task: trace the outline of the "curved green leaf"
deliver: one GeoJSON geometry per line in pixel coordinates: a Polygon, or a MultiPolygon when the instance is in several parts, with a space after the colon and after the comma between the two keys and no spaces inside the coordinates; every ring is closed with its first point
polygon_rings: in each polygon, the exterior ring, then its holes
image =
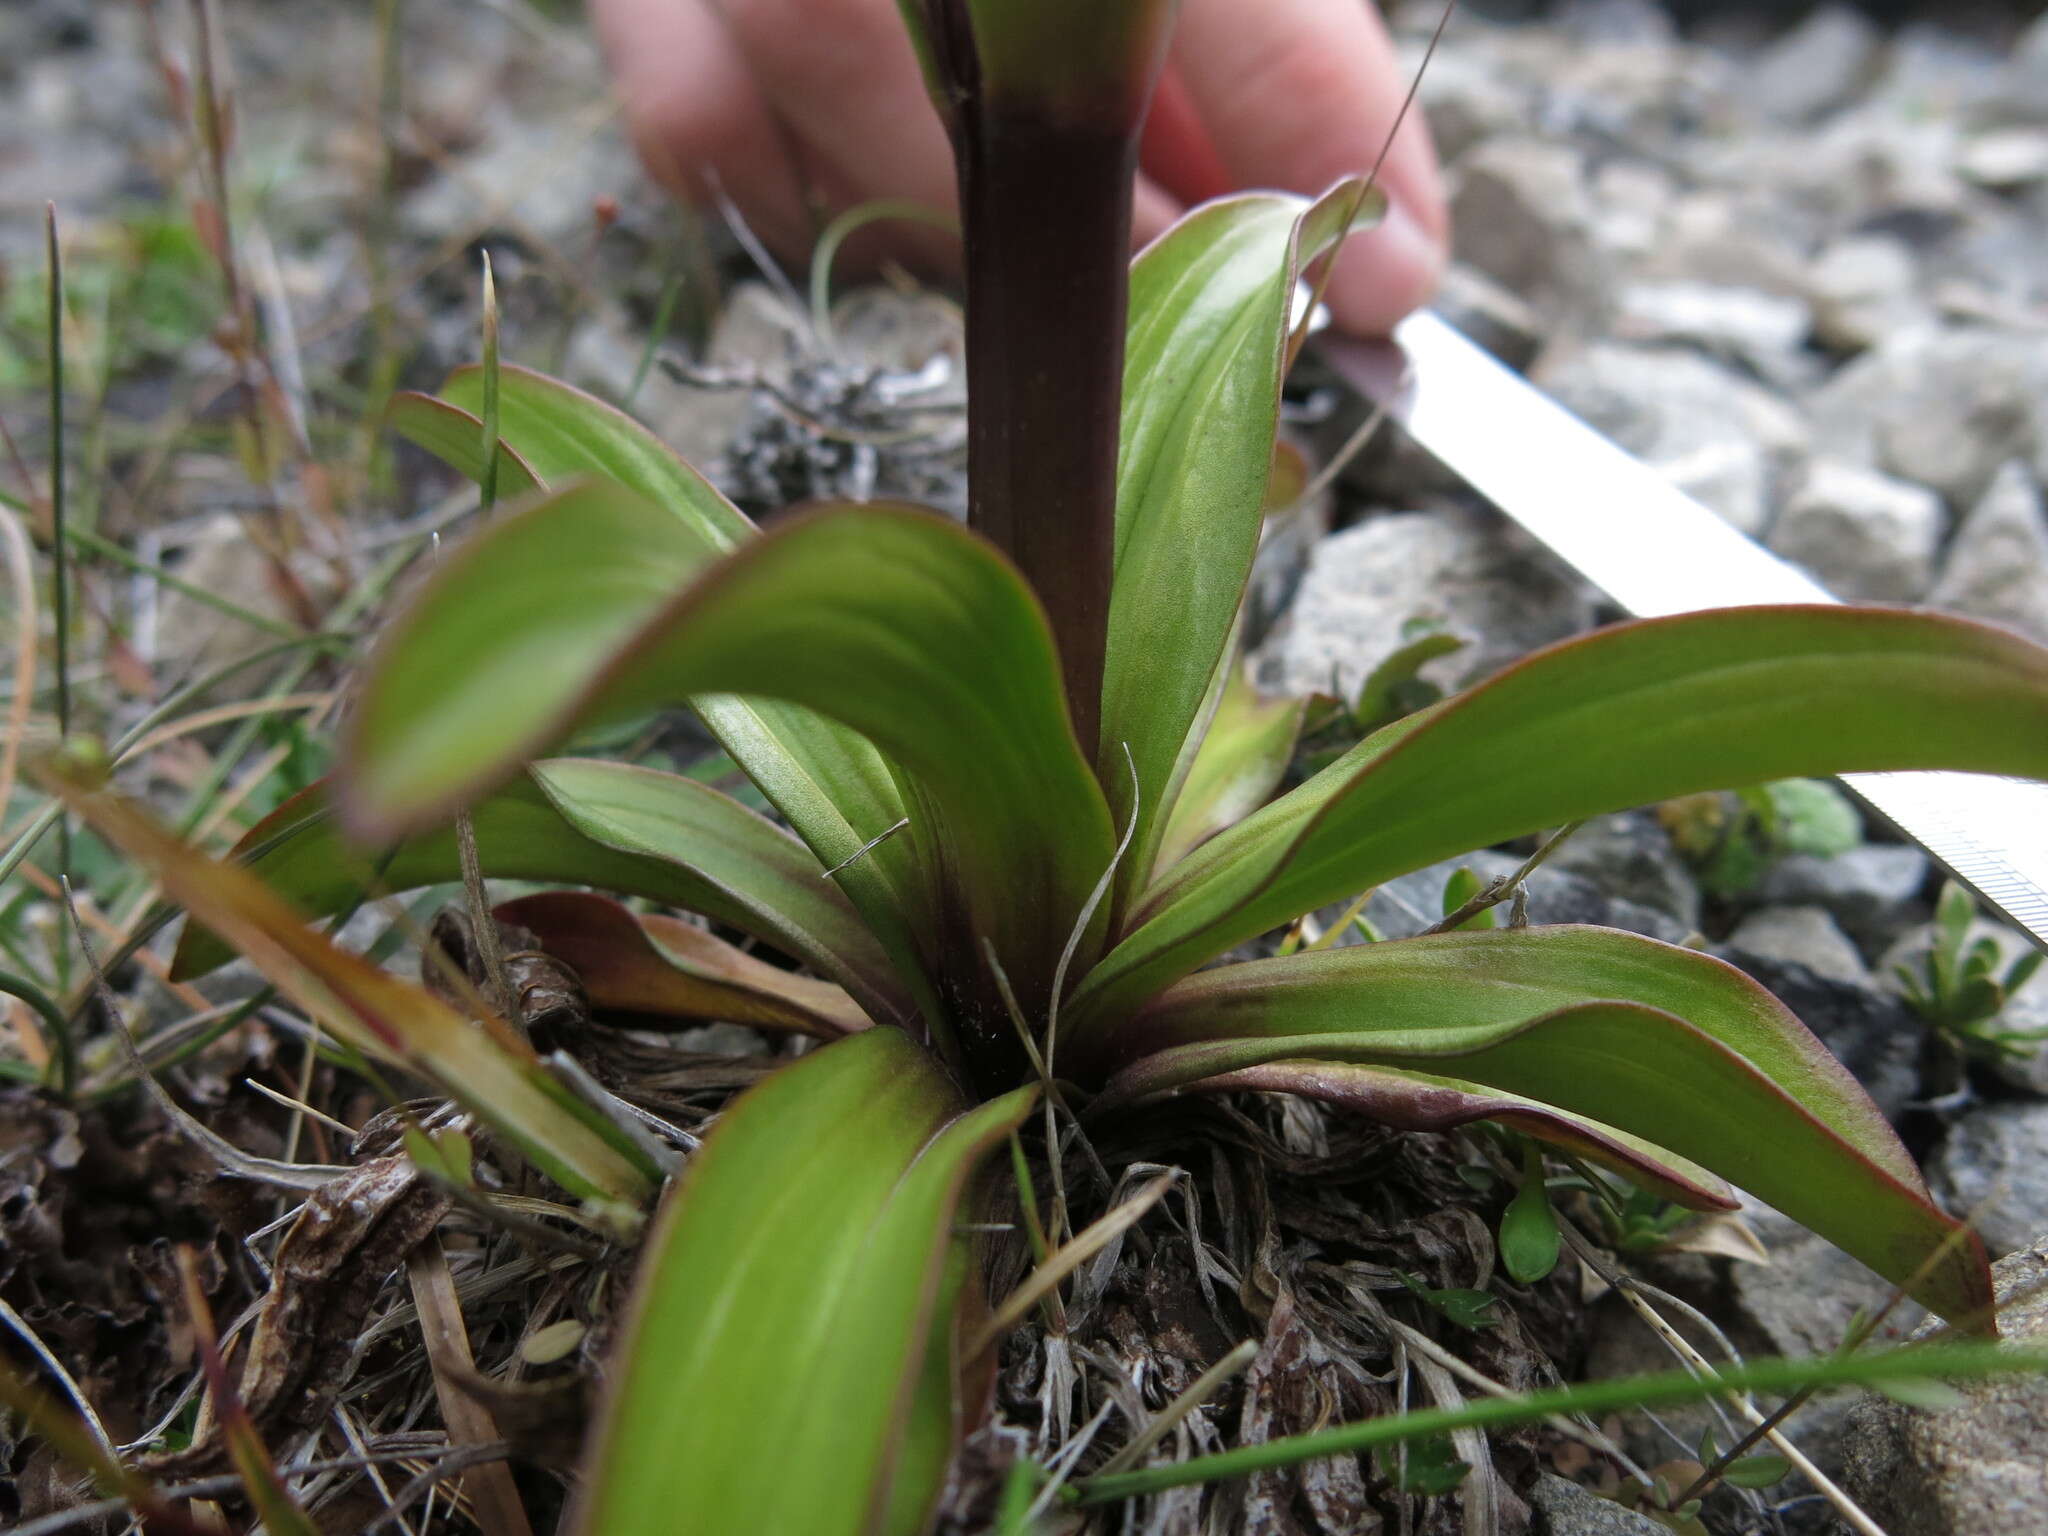
{"type": "Polygon", "coordinates": [[[1281,387],[1289,357],[1290,311],[1301,266],[1334,246],[1357,221],[1365,187],[1347,180],[1316,201],[1265,192],[1212,202],[1190,214],[1144,251],[1133,265],[1118,474],[1116,568],[1103,681],[1099,776],[1112,790],[1119,825],[1129,814],[1125,744],[1138,768],[1138,827],[1119,889],[1135,893],[1155,863],[1174,769],[1228,640],[1257,545],[1274,450],[1281,387]]]}
{"type": "MultiPolygon", "coordinates": [[[[755,526],[701,474],[633,418],[592,395],[530,369],[503,363],[499,369],[498,406],[501,441],[513,447],[540,482],[559,487],[574,478],[593,474],[622,484],[689,525],[712,551],[723,552],[754,536],[755,526]]],[[[480,438],[486,371],[478,364],[456,369],[443,384],[441,400],[477,419],[480,438]]],[[[481,469],[481,450],[473,450],[469,467],[441,454],[472,479],[481,469]]],[[[439,454],[438,446],[420,444],[439,454]]]]}
{"type": "Polygon", "coordinates": [[[991,942],[1027,1007],[1044,1008],[1054,965],[1113,849],[1108,809],[1074,738],[1043,613],[1016,573],[991,547],[936,513],[880,504],[824,510],[781,523],[678,591],[637,555],[655,509],[614,485],[563,491],[498,525],[447,563],[392,629],[366,677],[336,780],[345,812],[370,837],[430,823],[504,779],[521,761],[578,725],[717,690],[779,698],[822,712],[869,737],[918,782],[933,805],[969,915],[991,942]],[[531,612],[540,586],[550,590],[543,612],[531,612]]]}
{"type": "Polygon", "coordinates": [[[1062,1018],[1077,1027],[1133,1010],[1151,993],[1226,949],[1297,915],[1433,861],[1567,821],[1704,789],[1850,771],[1945,769],[2048,778],[2048,651],[1999,629],[1932,614],[1816,606],[1735,609],[1636,622],[1547,648],[1467,692],[1384,729],[1295,791],[1203,846],[1143,899],[1128,935],[1099,966],[1062,1018]]]}
{"type": "MultiPolygon", "coordinates": [[[[1917,1178],[1904,1181],[1871,1161],[1749,1061],[1671,1013],[1631,1003],[1595,1002],[1492,1028],[1388,1029],[1297,1041],[1296,1049],[1372,1064],[1412,1067],[1421,1063],[1483,1087],[1505,1090],[1639,1136],[1722,1175],[1826,1238],[1951,1321],[1983,1324],[1992,1298],[1988,1266],[1976,1236],[1934,1207],[1917,1178]]],[[[1200,1073],[1204,1052],[1227,1060],[1231,1046],[1222,1043],[1176,1051],[1174,1072],[1200,1073]]]]}
{"type": "Polygon", "coordinates": [[[860,1031],[870,1022],[842,988],[771,966],[679,918],[636,914],[609,897],[557,890],[520,898],[496,906],[495,916],[529,931],[542,951],[573,969],[592,1008],[602,1013],[631,1013],[652,1024],[721,1020],[773,1031],[792,1031],[830,1039],[860,1031]]]}
{"type": "Polygon", "coordinates": [[[1226,681],[1178,792],[1172,795],[1155,862],[1156,871],[1167,871],[1196,847],[1250,815],[1268,801],[1281,784],[1292,761],[1310,702],[1307,698],[1263,697],[1252,684],[1243,664],[1234,657],[1226,665],[1226,681]]]}
{"type": "MultiPolygon", "coordinates": [[[[853,854],[906,813],[893,773],[871,743],[839,724],[791,703],[713,695],[690,700],[717,740],[829,869],[885,948],[921,1013],[936,1013],[918,935],[931,931],[934,898],[906,840],[896,839],[847,864],[853,854]]],[[[587,474],[617,483],[671,515],[669,526],[644,530],[645,544],[620,551],[628,559],[661,557],[676,584],[755,536],[757,529],[713,485],[636,420],[593,396],[530,369],[507,365],[500,368],[498,406],[501,439],[540,480],[560,486],[587,474]]],[[[443,385],[448,410],[481,411],[485,370],[472,366],[456,370],[443,385]]],[[[452,452],[443,452],[440,437],[415,439],[474,479],[481,470],[480,421],[474,439],[453,433],[452,452]]]]}
{"type": "Polygon", "coordinates": [[[1705,954],[1597,926],[1557,925],[1503,930],[1465,930],[1218,967],[1170,987],[1127,1023],[1073,1047],[1083,1072],[1096,1063],[1125,1070],[1112,1097],[1284,1058],[1355,1059],[1353,1049],[1395,1048],[1435,1055],[1464,1047],[1536,1018],[1594,1000],[1628,1002],[1672,1013],[1744,1058],[1864,1156],[1902,1183],[1920,1187],[1919,1172],[1886,1120],[1845,1067],[1773,995],[1735,967],[1705,954]]]}
{"type": "MultiPolygon", "coordinates": [[[[393,396],[386,414],[386,424],[404,438],[437,457],[470,479],[480,481],[483,471],[483,422],[478,416],[445,401],[407,390],[393,396]]],[[[507,501],[542,488],[541,479],[519,453],[504,442],[501,433],[497,489],[500,500],[507,501]]]]}
{"type": "Polygon", "coordinates": [[[916,1533],[929,1517],[959,1425],[950,1346],[970,1287],[955,1218],[977,1164],[1030,1110],[1030,1089],[967,1112],[939,1064],[894,1028],[878,1028],[826,1046],[752,1089],[727,1112],[686,1168],[643,1254],[631,1320],[615,1354],[617,1381],[593,1446],[577,1530],[614,1536],[787,1532],[813,1536],[916,1533]]]}
{"type": "MultiPolygon", "coordinates": [[[[645,769],[589,760],[547,760],[471,807],[480,865],[486,877],[573,883],[647,898],[706,915],[757,937],[841,984],[879,1019],[901,1018],[905,1004],[888,962],[863,923],[808,850],[753,812],[700,782],[645,769]]],[[[448,826],[405,839],[384,859],[358,854],[339,833],[323,783],[291,799],[250,831],[235,850],[251,870],[298,908],[316,917],[340,913],[371,891],[401,891],[461,879],[456,835],[448,826]]],[[[203,974],[228,960],[231,951],[197,923],[187,925],[172,966],[175,978],[203,974]]]]}
{"type": "Polygon", "coordinates": [[[332,1035],[377,1060],[395,1063],[429,1078],[505,1137],[565,1189],[580,1197],[637,1200],[653,1192],[652,1166],[638,1149],[546,1069],[523,1038],[476,1003],[469,1018],[423,988],[343,950],[307,926],[303,915],[246,869],[212,860],[177,839],[131,801],[60,782],[59,793],[95,831],[150,870],[173,900],[224,935],[284,994],[332,1035]]]}
{"type": "Polygon", "coordinates": [[[1726,1212],[1741,1208],[1722,1180],[1707,1170],[1643,1138],[1533,1099],[1439,1073],[1311,1059],[1283,1059],[1203,1078],[1175,1092],[1282,1092],[1341,1106],[1396,1130],[1440,1132],[1488,1119],[1612,1169],[1663,1198],[1694,1210],[1726,1212]]]}

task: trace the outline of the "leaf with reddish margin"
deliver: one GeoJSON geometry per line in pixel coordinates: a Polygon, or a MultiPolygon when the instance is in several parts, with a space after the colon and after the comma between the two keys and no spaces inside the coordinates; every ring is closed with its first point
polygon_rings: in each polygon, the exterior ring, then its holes
{"type": "MultiPolygon", "coordinates": [[[[906,808],[891,768],[871,743],[841,724],[789,702],[713,693],[689,701],[719,743],[829,869],[884,947],[920,1014],[938,1011],[919,944],[935,925],[931,873],[919,865],[919,827],[853,858],[856,851],[904,816],[906,808]]],[[[498,404],[501,436],[543,482],[558,490],[580,477],[593,475],[622,485],[668,515],[632,553],[644,564],[672,563],[674,586],[757,536],[755,526],[695,469],[632,417],[586,392],[529,369],[505,364],[500,370],[498,404]]],[[[484,370],[472,365],[453,372],[442,386],[446,402],[475,416],[483,408],[484,370]]],[[[481,466],[480,452],[448,461],[474,478],[481,466]]]]}
{"type": "Polygon", "coordinates": [[[1644,1139],[1534,1100],[1449,1076],[1386,1067],[1314,1060],[1277,1060],[1195,1081],[1173,1092],[1259,1091],[1288,1093],[1351,1109],[1374,1121],[1400,1131],[1441,1132],[1482,1120],[1496,1122],[1612,1169],[1666,1199],[1694,1210],[1724,1212],[1742,1208],[1723,1181],[1700,1166],[1644,1139]]]}
{"type": "MultiPolygon", "coordinates": [[[[753,935],[844,987],[879,1019],[906,1018],[908,1005],[886,957],[849,903],[804,846],[739,803],[696,780],[597,760],[552,759],[540,763],[472,808],[479,859],[485,877],[580,884],[635,895],[699,913],[753,935]]],[[[338,833],[324,782],[294,797],[252,828],[236,846],[236,858],[294,905],[314,917],[339,914],[370,891],[399,891],[460,880],[461,866],[454,831],[445,827],[405,839],[383,859],[356,853],[338,833]]],[[[174,977],[204,974],[230,958],[230,948],[196,922],[188,924],[173,961],[174,977]]]]}
{"type": "MultiPolygon", "coordinates": [[[[1809,1103],[1731,1046],[1664,1009],[1631,1002],[1591,1001],[1516,1017],[1468,1018],[1450,1000],[1434,1017],[1412,1015],[1366,985],[1288,987],[1279,973],[1297,964],[1264,961],[1265,981],[1240,985],[1221,1011],[1234,1014],[1240,1027],[1265,1005],[1273,1035],[1248,1041],[1232,1035],[1217,1013],[1184,996],[1176,1013],[1183,1032],[1212,1034],[1204,1043],[1170,1047],[1136,1062],[1112,1081],[1092,1112],[1273,1059],[1345,1061],[1449,1075],[1484,1089],[1501,1090],[1644,1139],[1721,1175],[1823,1236],[1954,1323],[1990,1327],[1989,1270],[1976,1235],[1935,1208],[1918,1177],[1894,1172],[1902,1147],[1879,1162],[1817,1113],[1824,1106],[1838,1122],[1852,1106],[1821,1095],[1809,1103]],[[1349,1030],[1330,1031],[1332,1006],[1353,1023],[1349,1030]]],[[[1804,1064],[1807,1091],[1827,1069],[1815,1058],[1804,1064]]],[[[1482,941],[1504,935],[1460,932],[1441,937],[1482,941]]]]}
{"type": "MultiPolygon", "coordinates": [[[[386,425],[412,443],[439,458],[472,480],[480,480],[483,472],[483,422],[478,416],[448,402],[407,390],[394,395],[386,412],[386,425]]],[[[502,502],[542,489],[542,482],[521,454],[504,441],[501,426],[497,489],[502,502]]]]}
{"type": "Polygon", "coordinates": [[[328,1031],[371,1057],[419,1071],[509,1139],[562,1187],[581,1197],[639,1200],[655,1188],[655,1169],[619,1132],[551,1075],[515,1031],[480,1009],[472,1021],[427,991],[340,949],[306,925],[303,916],[246,869],[212,860],[172,836],[131,802],[57,780],[58,793],[97,833],[151,870],[169,896],[236,946],[269,980],[328,1031]]]}
{"type": "Polygon", "coordinates": [[[1266,804],[1283,781],[1300,737],[1310,699],[1262,696],[1252,683],[1243,662],[1233,657],[1226,667],[1227,679],[1161,832],[1155,868],[1162,873],[1206,841],[1266,804]]]}
{"type": "Polygon", "coordinates": [[[1352,1047],[1391,1047],[1435,1057],[1554,1011],[1597,1000],[1635,1003],[1675,1015],[1743,1057],[1864,1156],[1902,1182],[1921,1187],[1917,1168],[1880,1112],[1848,1071],[1773,995],[1735,967],[1705,954],[1610,929],[1572,924],[1518,929],[1459,931],[1224,966],[1170,987],[1129,1022],[1102,1037],[1077,1040],[1069,1064],[1081,1074],[1130,1067],[1133,1080],[1187,1079],[1181,1053],[1199,1052],[1209,1071],[1236,1070],[1280,1058],[1352,1059],[1352,1047]]]}
{"type": "Polygon", "coordinates": [[[637,915],[608,897],[574,892],[548,892],[499,904],[496,915],[533,932],[542,950],[574,969],[594,1010],[645,1015],[648,1020],[683,1022],[717,1020],[832,1039],[867,1028],[870,1021],[842,988],[776,968],[677,918],[637,915]]]}
{"type": "Polygon", "coordinates": [[[1340,182],[1316,200],[1266,192],[1221,199],[1198,208],[1145,249],[1133,265],[1117,483],[1116,566],[1102,688],[1102,730],[1096,765],[1120,826],[1131,816],[1125,746],[1137,768],[1136,832],[1118,881],[1120,911],[1153,870],[1172,801],[1171,782],[1231,634],[1257,545],[1273,466],[1281,387],[1290,361],[1290,319],[1300,272],[1385,204],[1356,179],[1340,182]]]}
{"type": "Polygon", "coordinates": [[[1205,845],[1143,896],[1126,933],[1062,1013],[1062,1027],[1079,1031],[1125,1014],[1214,955],[1298,915],[1434,861],[1568,821],[1705,789],[1851,771],[1943,769],[2048,778],[2048,650],[1992,626],[1911,611],[1801,606],[1731,609],[1621,624],[1538,652],[1470,690],[1381,731],[1305,784],[1205,845]]]}
{"type": "Polygon", "coordinates": [[[576,1529],[594,1536],[722,1536],[742,1532],[905,1536],[924,1529],[962,1426],[955,1339],[977,1286],[957,1224],[977,1166],[1028,1113],[1036,1092],[1028,1088],[970,1110],[937,1060],[893,1027],[879,1027],[827,1045],[772,1075],[728,1108],[684,1171],[643,1251],[614,1385],[592,1447],[576,1529]]]}
{"type": "Polygon", "coordinates": [[[335,781],[344,816],[373,837],[429,824],[505,781],[524,759],[585,722],[627,715],[713,690],[780,698],[828,714],[870,738],[921,788],[976,930],[988,937],[1028,1011],[1045,1009],[1054,967],[1093,888],[1110,862],[1113,842],[1106,803],[1074,736],[1043,611],[1011,565],[983,540],[927,510],[881,504],[829,508],[787,520],[679,588],[643,550],[664,515],[617,486],[591,485],[564,492],[501,521],[445,563],[387,635],[358,696],[335,781]]]}

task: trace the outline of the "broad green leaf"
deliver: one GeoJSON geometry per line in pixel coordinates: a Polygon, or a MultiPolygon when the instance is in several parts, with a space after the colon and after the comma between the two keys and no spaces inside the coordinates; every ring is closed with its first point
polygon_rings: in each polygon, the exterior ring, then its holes
{"type": "Polygon", "coordinates": [[[1267,802],[1280,785],[1292,760],[1308,706],[1307,699],[1262,697],[1241,666],[1234,660],[1226,665],[1226,680],[1213,713],[1161,831],[1155,868],[1163,873],[1207,839],[1232,826],[1267,802]]]}
{"type": "MultiPolygon", "coordinates": [[[[483,471],[483,424],[480,418],[446,401],[409,391],[394,395],[386,415],[386,424],[407,440],[444,461],[471,480],[480,481],[483,471]]],[[[501,432],[497,487],[499,501],[507,501],[542,488],[542,481],[519,453],[503,441],[501,432]]]]}
{"type": "Polygon", "coordinates": [[[595,485],[556,494],[499,524],[448,562],[394,626],[364,682],[337,778],[343,810],[370,837],[428,824],[501,782],[523,761],[580,725],[715,691],[776,697],[828,714],[872,740],[919,783],[934,812],[970,917],[991,942],[1028,1008],[1044,1008],[1053,967],[1113,849],[1108,809],[1074,738],[1043,613],[1012,567],[984,542],[935,513],[881,504],[830,509],[788,520],[682,587],[640,552],[656,510],[616,486],[595,485]]]}
{"type": "MultiPolygon", "coordinates": [[[[845,727],[791,703],[711,695],[689,701],[720,743],[829,869],[880,940],[922,1013],[936,1013],[918,937],[932,929],[934,896],[915,864],[911,840],[895,839],[848,863],[854,853],[905,814],[905,804],[890,769],[872,745],[845,727]]],[[[667,550],[672,569],[694,572],[756,536],[754,525],[696,470],[633,418],[589,394],[532,370],[509,365],[499,370],[499,434],[538,478],[559,489],[580,476],[594,476],[622,485],[673,516],[673,525],[652,536],[641,553],[667,550]]],[[[460,368],[444,382],[444,396],[452,408],[480,411],[485,387],[482,368],[460,368]]],[[[466,458],[442,455],[474,479],[482,464],[477,439],[467,439],[466,458]]]]}
{"type": "Polygon", "coordinates": [[[1095,970],[1062,1018],[1081,1028],[1092,1018],[1114,1018],[1216,954],[1300,914],[1431,862],[1549,826],[1713,787],[1852,771],[1940,769],[2048,777],[2048,651],[1999,629],[1931,614],[1828,606],[1731,609],[1630,623],[1543,650],[1469,691],[1382,730],[1304,785],[1200,849],[1143,898],[1129,934],[1095,970]]]}
{"type": "MultiPolygon", "coordinates": [[[[809,851],[765,820],[707,785],[675,775],[600,761],[555,758],[541,763],[471,807],[480,865],[486,877],[594,886],[694,911],[756,936],[843,986],[879,1019],[903,1017],[903,993],[873,937],[809,851]]],[[[359,854],[341,837],[323,784],[289,800],[244,836],[235,852],[266,884],[300,909],[316,917],[342,912],[369,892],[397,892],[462,878],[455,833],[447,826],[405,839],[386,857],[359,854]]],[[[228,959],[231,952],[215,935],[189,923],[173,962],[174,977],[204,974],[228,959]]]]}
{"type": "MultiPolygon", "coordinates": [[[[1294,1054],[1429,1069],[1533,1099],[1639,1136],[1726,1177],[1827,1239],[1949,1320],[1972,1326],[1988,1325],[1991,1294],[1988,1266],[1975,1235],[1934,1207],[1917,1178],[1903,1181],[1862,1154],[1753,1063],[1673,1014],[1635,1003],[1592,1002],[1510,1024],[1360,1028],[1347,1037],[1304,1034],[1294,1054]]],[[[1229,1049],[1214,1045],[1173,1052],[1173,1073],[1199,1070],[1203,1051],[1227,1058],[1229,1049]]]]}
{"type": "Polygon", "coordinates": [[[1532,1140],[1524,1143],[1523,1182],[1502,1217],[1499,1232],[1499,1251],[1504,1266],[1513,1279],[1526,1286],[1543,1280],[1555,1269],[1560,1254],[1561,1236],[1557,1219],[1549,1199],[1540,1147],[1532,1140]]]}
{"type": "Polygon", "coordinates": [[[1127,894],[1138,890],[1156,862],[1172,776],[1231,632],[1258,542],[1289,349],[1291,306],[1301,266],[1334,246],[1351,227],[1366,191],[1356,181],[1341,183],[1317,202],[1279,194],[1256,194],[1207,203],[1154,242],[1133,264],[1118,475],[1116,572],[1105,661],[1098,773],[1111,789],[1120,826],[1130,811],[1125,745],[1138,767],[1138,827],[1119,887],[1127,894]]]}
{"type": "MultiPolygon", "coordinates": [[[[690,526],[712,551],[724,552],[755,535],[754,525],[696,470],[633,418],[587,393],[538,372],[515,365],[500,366],[498,407],[501,440],[515,451],[538,481],[558,489],[578,476],[597,475],[628,487],[690,526]]],[[[480,435],[485,374],[480,365],[456,369],[442,385],[441,400],[475,419],[480,435]]],[[[470,464],[464,465],[432,444],[421,443],[474,479],[481,468],[480,436],[471,439],[470,464]]]]}
{"type": "Polygon", "coordinates": [[[955,1225],[976,1166],[1029,1112],[1030,1089],[968,1111],[939,1064],[895,1028],[877,1028],[824,1047],[755,1087],[726,1112],[684,1171],[643,1253],[630,1323],[615,1353],[616,1386],[596,1436],[577,1529],[595,1536],[726,1536],[733,1532],[907,1536],[924,1528],[956,1436],[954,1324],[973,1287],[955,1225]]]}
{"type": "Polygon", "coordinates": [[[1436,1056],[1482,1042],[1500,1031],[1579,1004],[1605,1000],[1633,1003],[1675,1015],[1749,1062],[1851,1146],[1899,1182],[1921,1189],[1919,1171],[1884,1118],[1845,1067],[1770,993],[1734,967],[1705,954],[1609,929],[1560,924],[1493,931],[1459,931],[1215,968],[1171,987],[1125,1026],[1072,1045],[1075,1068],[1126,1067],[1111,1098],[1282,1058],[1361,1059],[1351,1047],[1397,1040],[1403,1049],[1436,1056]]]}
{"type": "Polygon", "coordinates": [[[1757,1454],[1741,1458],[1722,1469],[1721,1479],[1734,1487],[1749,1489],[1767,1488],[1785,1480],[1792,1472],[1792,1464],[1787,1458],[1774,1454],[1757,1454]]]}
{"type": "Polygon", "coordinates": [[[340,949],[306,925],[305,918],[248,870],[211,860],[179,841],[127,800],[65,786],[61,791],[70,805],[105,838],[152,871],[168,895],[238,948],[281,991],[331,1034],[373,1058],[424,1074],[517,1146],[562,1187],[581,1197],[638,1200],[653,1191],[652,1167],[626,1139],[546,1071],[522,1037],[478,1007],[473,1021],[427,991],[340,949]]]}
{"type": "Polygon", "coordinates": [[[575,970],[591,1007],[599,1011],[631,1013],[652,1021],[720,1020],[767,1029],[834,1038],[866,1028],[870,1021],[841,988],[776,968],[677,918],[637,915],[607,897],[583,893],[549,892],[502,903],[495,915],[532,931],[541,950],[575,970]]]}

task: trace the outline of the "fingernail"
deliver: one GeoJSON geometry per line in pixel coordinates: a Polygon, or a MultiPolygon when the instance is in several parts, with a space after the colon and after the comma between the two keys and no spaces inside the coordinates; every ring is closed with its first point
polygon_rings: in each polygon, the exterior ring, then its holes
{"type": "Polygon", "coordinates": [[[1359,335],[1380,335],[1434,295],[1447,261],[1447,251],[1401,203],[1395,202],[1379,225],[1346,241],[1326,294],[1334,319],[1341,329],[1359,335]]]}

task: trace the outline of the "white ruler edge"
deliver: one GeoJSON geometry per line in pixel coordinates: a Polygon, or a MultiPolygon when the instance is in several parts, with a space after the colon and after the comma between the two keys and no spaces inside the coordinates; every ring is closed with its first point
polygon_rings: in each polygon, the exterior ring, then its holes
{"type": "MultiPolygon", "coordinates": [[[[1837,600],[1803,573],[1764,549],[1547,397],[1430,311],[1402,321],[1389,344],[1326,338],[1318,344],[1323,359],[1403,426],[1419,444],[1632,614],[1647,617],[1724,607],[1837,600]]],[[[1923,772],[1845,775],[1844,784],[2041,947],[2048,950],[2048,784],[1968,774],[1923,772]]]]}

